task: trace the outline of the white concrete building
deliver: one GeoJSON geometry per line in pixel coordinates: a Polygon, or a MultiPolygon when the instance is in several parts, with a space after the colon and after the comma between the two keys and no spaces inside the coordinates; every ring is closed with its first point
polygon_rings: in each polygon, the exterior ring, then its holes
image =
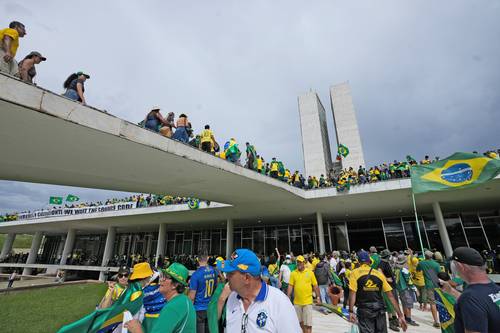
{"type": "Polygon", "coordinates": [[[341,160],[341,165],[343,169],[351,167],[357,171],[360,166],[366,167],[360,135],[350,88],[349,83],[347,82],[330,87],[330,96],[334,121],[337,143],[345,145],[349,150],[349,155],[341,160]]]}
{"type": "Polygon", "coordinates": [[[304,173],[305,177],[312,176],[320,177],[321,174],[327,176],[328,172],[332,166],[332,160],[329,139],[325,110],[318,96],[315,92],[309,92],[298,96],[298,105],[302,138],[302,143],[304,162],[304,173]]]}

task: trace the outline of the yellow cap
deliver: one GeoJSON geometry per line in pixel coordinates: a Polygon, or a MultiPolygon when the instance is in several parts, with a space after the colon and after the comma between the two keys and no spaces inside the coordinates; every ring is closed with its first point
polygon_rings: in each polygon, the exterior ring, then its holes
{"type": "Polygon", "coordinates": [[[223,258],[219,256],[219,257],[216,258],[216,261],[224,261],[224,259],[223,258]]]}
{"type": "Polygon", "coordinates": [[[305,258],[301,255],[299,255],[296,259],[297,262],[305,262],[305,258]]]}
{"type": "Polygon", "coordinates": [[[129,278],[129,280],[143,279],[149,277],[153,275],[153,272],[148,262],[142,262],[144,263],[139,263],[135,265],[134,265],[132,274],[129,278]]]}

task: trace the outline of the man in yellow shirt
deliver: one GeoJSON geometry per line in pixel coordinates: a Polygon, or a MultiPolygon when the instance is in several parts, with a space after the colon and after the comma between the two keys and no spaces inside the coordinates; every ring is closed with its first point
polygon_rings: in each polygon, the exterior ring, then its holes
{"type": "Polygon", "coordinates": [[[25,26],[21,23],[17,21],[14,21],[9,24],[9,28],[7,28],[0,30],[0,71],[5,72],[8,74],[15,76],[19,74],[18,64],[15,58],[16,53],[19,46],[19,38],[25,37],[26,33],[25,26]]]}
{"type": "Polygon", "coordinates": [[[317,304],[321,304],[320,295],[318,284],[313,271],[305,269],[305,265],[306,259],[302,256],[298,256],[296,260],[297,262],[297,270],[294,270],[291,275],[287,292],[288,296],[290,299],[293,291],[294,295],[293,302],[303,333],[308,333],[312,332],[312,315],[313,293],[313,288],[316,295],[316,300],[317,304]]]}
{"type": "Polygon", "coordinates": [[[213,142],[215,142],[215,139],[209,125],[205,125],[204,129],[201,134],[201,149],[206,152],[210,153],[212,152],[213,142]]]}
{"type": "Polygon", "coordinates": [[[409,248],[405,253],[408,257],[407,261],[409,270],[410,272],[412,281],[418,291],[418,301],[420,305],[420,309],[423,311],[425,307],[426,302],[425,297],[422,297],[424,294],[425,283],[423,271],[417,271],[416,268],[419,262],[418,258],[413,255],[413,251],[409,248]]]}
{"type": "Polygon", "coordinates": [[[349,282],[349,320],[354,323],[357,319],[360,333],[387,333],[386,309],[383,294],[384,292],[391,302],[397,314],[400,326],[406,331],[407,326],[404,316],[399,307],[398,301],[394,298],[391,287],[388,283],[383,273],[370,267],[371,259],[369,253],[363,250],[358,253],[358,258],[362,266],[353,270],[350,275],[349,282]],[[357,308],[357,314],[354,314],[354,304],[357,308]]]}
{"type": "Polygon", "coordinates": [[[430,157],[426,155],[424,159],[422,160],[421,160],[420,164],[425,165],[431,164],[431,162],[429,158],[430,157]]]}
{"type": "Polygon", "coordinates": [[[278,166],[278,162],[277,162],[275,157],[273,157],[270,166],[270,176],[273,178],[278,178],[278,172],[279,174],[278,166]]]}
{"type": "Polygon", "coordinates": [[[256,158],[257,164],[257,169],[258,173],[262,173],[263,166],[263,162],[262,158],[258,155],[257,156],[257,160],[256,158]]]}

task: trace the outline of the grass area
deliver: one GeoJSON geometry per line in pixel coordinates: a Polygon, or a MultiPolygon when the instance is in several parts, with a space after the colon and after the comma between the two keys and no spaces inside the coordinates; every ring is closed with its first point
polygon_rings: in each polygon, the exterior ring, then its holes
{"type": "Polygon", "coordinates": [[[42,333],[55,332],[62,326],[76,320],[93,311],[105,293],[106,289],[106,284],[92,284],[71,285],[38,289],[27,291],[14,291],[7,294],[0,294],[0,307],[2,310],[2,315],[0,320],[1,332],[18,333],[24,333],[28,332],[33,333],[38,332],[42,333]]]}
{"type": "MultiPolygon", "coordinates": [[[[24,249],[28,248],[28,250],[31,246],[33,236],[32,235],[22,234],[17,234],[13,244],[13,248],[18,249],[24,249]]],[[[5,239],[7,235],[5,234],[0,234],[0,248],[2,247],[5,241],[5,239]]]]}

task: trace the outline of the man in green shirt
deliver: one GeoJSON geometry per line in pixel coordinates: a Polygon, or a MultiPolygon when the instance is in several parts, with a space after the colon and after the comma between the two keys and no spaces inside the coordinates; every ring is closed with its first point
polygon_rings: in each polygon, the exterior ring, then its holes
{"type": "Polygon", "coordinates": [[[196,312],[190,299],[184,293],[187,286],[188,270],[184,265],[177,263],[172,263],[168,268],[162,271],[163,273],[160,279],[160,291],[167,301],[154,325],[152,327],[150,331],[144,331],[139,321],[134,319],[128,322],[124,325],[131,333],[188,333],[196,332],[196,312]]]}
{"type": "Polygon", "coordinates": [[[423,290],[423,295],[421,295],[423,304],[429,303],[431,307],[432,317],[433,315],[434,322],[433,327],[440,328],[438,320],[437,310],[435,301],[434,290],[435,288],[439,288],[439,280],[437,275],[440,271],[440,265],[433,259],[433,253],[427,250],[424,254],[425,260],[419,262],[416,268],[417,271],[422,271],[424,275],[425,286],[423,290]]]}

